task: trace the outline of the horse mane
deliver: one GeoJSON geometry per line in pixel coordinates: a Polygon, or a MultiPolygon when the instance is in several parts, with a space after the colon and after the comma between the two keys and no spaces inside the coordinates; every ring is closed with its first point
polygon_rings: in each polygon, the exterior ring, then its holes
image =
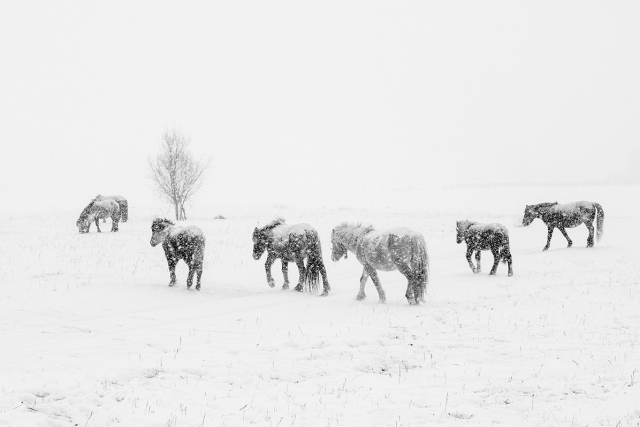
{"type": "Polygon", "coordinates": [[[276,217],[275,219],[260,229],[258,230],[263,231],[269,231],[276,227],[285,223],[285,219],[284,219],[280,217],[276,217]]]}
{"type": "Polygon", "coordinates": [[[95,200],[92,200],[83,210],[80,215],[79,219],[82,220],[86,219],[88,217],[90,209],[92,208],[95,202],[95,200]]]}
{"type": "Polygon", "coordinates": [[[175,225],[176,224],[172,221],[168,219],[164,218],[155,218],[152,223],[151,227],[153,231],[161,229],[161,226],[164,225],[162,228],[167,224],[171,225],[175,225]]]}
{"type": "Polygon", "coordinates": [[[534,209],[537,210],[541,208],[548,208],[554,206],[558,204],[557,200],[556,202],[546,202],[535,205],[534,204],[534,209]]]}
{"type": "Polygon", "coordinates": [[[342,242],[348,246],[352,246],[356,244],[359,239],[363,236],[374,230],[374,228],[371,224],[353,223],[343,222],[334,228],[333,232],[342,242]]]}
{"type": "Polygon", "coordinates": [[[461,220],[463,221],[457,221],[456,226],[457,224],[457,228],[459,228],[459,226],[463,226],[463,230],[465,231],[472,226],[478,224],[478,222],[466,220],[461,220]]]}

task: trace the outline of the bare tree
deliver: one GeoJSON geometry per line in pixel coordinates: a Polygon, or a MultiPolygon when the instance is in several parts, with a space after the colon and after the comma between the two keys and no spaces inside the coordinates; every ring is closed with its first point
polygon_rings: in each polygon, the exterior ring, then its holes
{"type": "Polygon", "coordinates": [[[149,157],[149,166],[151,173],[151,178],[160,194],[174,205],[176,220],[186,220],[186,214],[184,206],[202,186],[205,171],[209,166],[211,160],[196,160],[188,149],[190,142],[189,138],[182,134],[179,130],[173,129],[164,132],[160,151],[155,158],[149,157]]]}

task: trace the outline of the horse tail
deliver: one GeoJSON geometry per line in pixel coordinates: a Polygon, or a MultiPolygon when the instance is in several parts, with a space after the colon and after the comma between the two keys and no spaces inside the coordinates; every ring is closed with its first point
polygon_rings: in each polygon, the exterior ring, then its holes
{"type": "Polygon", "coordinates": [[[416,288],[414,288],[414,296],[417,300],[424,301],[429,278],[429,274],[430,266],[426,243],[424,237],[421,235],[417,235],[412,238],[414,245],[414,251],[412,257],[412,268],[416,276],[416,288]]]}
{"type": "Polygon", "coordinates": [[[503,264],[504,263],[511,262],[512,260],[512,256],[510,250],[510,246],[508,233],[504,233],[502,241],[502,245],[499,257],[503,264]]]}
{"type": "Polygon", "coordinates": [[[603,232],[604,212],[601,205],[597,203],[594,202],[593,205],[597,210],[597,221],[596,238],[598,242],[601,239],[603,232]]]}
{"type": "Polygon", "coordinates": [[[122,222],[127,222],[128,218],[128,203],[126,200],[122,200],[119,204],[120,205],[121,217],[122,222]]]}
{"type": "Polygon", "coordinates": [[[115,201],[112,205],[111,219],[115,222],[119,222],[121,219],[121,212],[120,205],[116,202],[115,201]]]}
{"type": "Polygon", "coordinates": [[[317,293],[320,273],[323,266],[324,267],[320,242],[317,232],[310,235],[312,241],[309,246],[310,251],[307,256],[307,264],[304,281],[305,290],[311,293],[317,293]]]}

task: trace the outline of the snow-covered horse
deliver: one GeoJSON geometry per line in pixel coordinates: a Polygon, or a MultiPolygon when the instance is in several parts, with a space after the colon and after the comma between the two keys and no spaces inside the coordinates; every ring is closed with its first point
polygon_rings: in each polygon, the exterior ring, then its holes
{"type": "Polygon", "coordinates": [[[604,212],[600,204],[594,202],[582,201],[564,204],[552,203],[542,203],[534,205],[527,205],[524,212],[523,223],[524,227],[530,225],[534,219],[539,218],[545,223],[548,229],[547,243],[543,250],[548,250],[554,228],[558,228],[566,239],[568,243],[568,247],[572,247],[572,242],[564,228],[574,228],[584,223],[588,229],[589,235],[587,242],[587,247],[592,247],[594,244],[594,232],[593,221],[597,222],[596,238],[599,242],[603,231],[604,212]]]}
{"type": "Polygon", "coordinates": [[[512,265],[512,258],[510,250],[508,231],[506,227],[499,223],[484,224],[465,220],[456,222],[456,241],[459,245],[464,240],[467,245],[466,258],[473,273],[480,273],[481,269],[481,250],[491,250],[494,258],[493,266],[489,274],[494,275],[496,274],[499,261],[508,263],[508,276],[513,276],[512,265]],[[477,267],[473,265],[471,258],[473,251],[476,251],[476,259],[477,267]]]}
{"type": "Polygon", "coordinates": [[[295,262],[299,270],[299,279],[295,290],[300,292],[304,289],[311,292],[317,292],[320,273],[322,275],[323,285],[323,291],[322,296],[327,296],[330,290],[330,286],[327,279],[326,271],[323,261],[320,240],[317,232],[311,225],[303,223],[291,225],[286,224],[284,219],[278,218],[262,228],[255,228],[253,234],[253,259],[258,260],[266,250],[268,254],[265,266],[267,281],[270,287],[275,287],[275,282],[271,274],[271,267],[276,259],[280,258],[282,263],[282,272],[285,280],[282,289],[289,289],[288,268],[288,262],[295,262]],[[303,265],[306,257],[308,266],[303,265]]]}
{"type": "Polygon", "coordinates": [[[108,196],[97,195],[94,199],[95,201],[99,201],[111,199],[117,202],[120,208],[121,220],[123,223],[128,221],[128,204],[127,199],[123,197],[118,195],[108,196]]]}
{"type": "Polygon", "coordinates": [[[332,261],[338,261],[343,255],[346,259],[348,251],[355,253],[356,257],[364,267],[360,282],[360,290],[357,296],[358,301],[366,298],[364,289],[369,275],[372,279],[379,295],[379,302],[385,303],[386,296],[379,279],[376,270],[390,271],[398,270],[408,279],[408,285],[405,296],[410,304],[418,304],[423,301],[429,276],[429,261],[425,239],[421,234],[410,229],[402,227],[388,229],[380,231],[376,230],[370,225],[343,223],[332,229],[332,261]]]}
{"type": "Polygon", "coordinates": [[[205,245],[205,237],[201,229],[195,226],[191,226],[183,227],[177,226],[171,221],[167,219],[155,218],[151,226],[152,234],[150,243],[153,248],[161,243],[167,260],[170,273],[170,287],[174,286],[176,282],[175,268],[179,260],[183,259],[189,268],[187,279],[187,290],[192,286],[194,273],[197,273],[197,279],[196,290],[200,290],[201,286],[201,279],[203,267],[203,260],[205,245]]]}
{"type": "Polygon", "coordinates": [[[99,219],[111,218],[112,222],[112,232],[118,232],[118,224],[121,218],[119,204],[113,200],[109,200],[97,201],[93,200],[82,211],[76,223],[77,226],[81,234],[88,233],[90,228],[91,222],[94,221],[97,228],[97,232],[101,232],[99,225],[99,219]]]}

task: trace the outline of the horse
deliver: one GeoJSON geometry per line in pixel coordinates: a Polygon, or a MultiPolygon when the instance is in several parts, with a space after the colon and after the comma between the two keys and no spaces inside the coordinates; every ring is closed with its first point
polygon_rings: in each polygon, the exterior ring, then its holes
{"type": "Polygon", "coordinates": [[[109,199],[113,200],[117,202],[120,208],[121,218],[121,222],[126,223],[128,220],[128,204],[127,199],[121,196],[116,195],[110,196],[104,196],[98,195],[93,199],[96,201],[100,201],[109,199]]]}
{"type": "Polygon", "coordinates": [[[494,258],[493,266],[489,274],[494,275],[496,274],[499,261],[508,263],[508,276],[513,276],[512,265],[512,256],[510,250],[508,231],[506,227],[499,223],[484,224],[465,220],[456,222],[456,243],[460,244],[464,240],[467,245],[466,258],[473,273],[480,273],[481,269],[480,261],[482,250],[491,250],[494,258]],[[473,264],[471,258],[473,251],[476,251],[476,257],[477,268],[473,264]]]}
{"type": "Polygon", "coordinates": [[[111,218],[112,222],[112,232],[118,232],[118,224],[121,218],[120,209],[118,203],[113,200],[108,200],[98,201],[92,200],[84,209],[81,213],[76,223],[77,226],[81,234],[88,233],[90,228],[91,222],[95,221],[97,232],[101,232],[99,225],[99,219],[111,218]]]}
{"type": "Polygon", "coordinates": [[[424,237],[419,233],[408,228],[400,227],[377,231],[370,225],[343,223],[334,228],[331,235],[332,247],[332,260],[337,263],[343,256],[347,259],[348,251],[352,252],[364,267],[360,282],[360,290],[357,296],[357,300],[362,300],[366,297],[364,289],[367,279],[371,277],[378,292],[380,304],[386,302],[386,296],[379,279],[376,270],[390,271],[398,270],[408,279],[408,285],[405,295],[410,305],[416,305],[423,301],[429,277],[429,259],[424,237]]]}
{"type": "Polygon", "coordinates": [[[173,287],[176,282],[175,268],[179,260],[183,259],[189,268],[187,279],[187,290],[192,286],[194,273],[197,273],[197,283],[195,289],[200,291],[205,243],[205,237],[201,229],[195,226],[180,227],[175,225],[173,222],[167,219],[155,218],[151,224],[152,235],[150,243],[153,248],[161,243],[167,260],[170,273],[170,280],[169,287],[173,287]]]}
{"type": "Polygon", "coordinates": [[[266,250],[268,254],[265,264],[266,275],[269,286],[274,288],[275,282],[271,274],[271,267],[277,258],[281,259],[284,282],[282,289],[289,289],[288,268],[288,262],[295,262],[299,270],[299,278],[298,283],[294,290],[299,291],[305,290],[313,293],[317,292],[320,273],[323,281],[323,292],[320,296],[328,296],[330,289],[322,256],[321,244],[318,233],[311,225],[304,223],[289,225],[281,217],[276,219],[260,229],[256,227],[253,233],[253,258],[258,261],[266,250]],[[304,261],[306,257],[307,264],[305,269],[304,261]]]}
{"type": "Polygon", "coordinates": [[[566,239],[568,243],[568,247],[572,247],[572,242],[564,228],[574,228],[584,223],[588,229],[589,235],[587,242],[587,247],[593,247],[594,243],[594,231],[593,222],[597,220],[596,240],[600,240],[603,232],[604,212],[600,204],[594,202],[582,201],[564,204],[552,203],[542,203],[534,205],[527,205],[525,208],[522,225],[526,226],[530,225],[534,219],[539,218],[545,223],[548,229],[547,243],[543,250],[544,251],[549,248],[554,228],[558,228],[566,239]]]}

